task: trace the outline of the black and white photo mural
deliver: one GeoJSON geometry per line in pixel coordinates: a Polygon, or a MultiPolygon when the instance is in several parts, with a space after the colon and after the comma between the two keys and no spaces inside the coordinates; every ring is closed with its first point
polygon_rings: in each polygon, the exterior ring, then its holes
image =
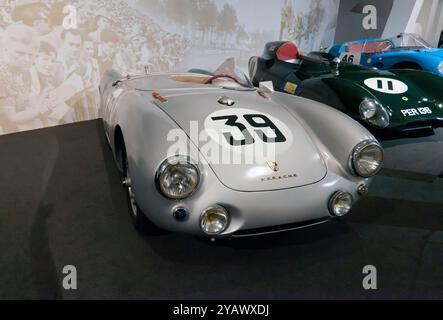
{"type": "MultiPolygon", "coordinates": [[[[124,75],[144,72],[145,68],[150,72],[185,71],[191,68],[213,69],[228,57],[234,57],[238,66],[246,69],[249,57],[260,54],[266,42],[278,40],[294,41],[303,53],[332,45],[336,39],[344,39],[335,33],[350,15],[351,19],[365,18],[364,13],[348,13],[349,5],[356,9],[363,8],[359,1],[339,0],[121,0],[0,0],[0,134],[5,134],[97,118],[99,100],[98,87],[101,76],[105,70],[113,68],[124,75]],[[336,21],[340,11],[343,21],[336,21]]],[[[389,19],[383,16],[378,20],[389,26],[389,19]]]]}
{"type": "Polygon", "coordinates": [[[44,1],[26,0],[1,0],[0,5],[0,27],[1,45],[0,68],[0,134],[5,134],[97,118],[99,98],[98,87],[101,75],[105,70],[113,68],[125,75],[144,72],[146,66],[150,72],[182,71],[195,67],[211,69],[228,57],[235,57],[239,66],[245,67],[250,56],[259,53],[267,41],[282,39],[297,41],[302,50],[309,50],[332,42],[339,1],[323,0],[302,1],[298,0],[244,0],[240,1],[224,0],[68,0],[48,0],[44,1]]]}

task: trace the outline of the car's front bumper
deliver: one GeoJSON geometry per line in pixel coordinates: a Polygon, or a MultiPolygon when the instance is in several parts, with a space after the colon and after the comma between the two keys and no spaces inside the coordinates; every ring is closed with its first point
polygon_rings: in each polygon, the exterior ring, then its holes
{"type": "Polygon", "coordinates": [[[358,191],[358,187],[363,184],[369,186],[370,180],[361,179],[349,180],[334,173],[329,172],[324,179],[317,183],[301,187],[288,189],[262,192],[241,192],[227,188],[216,179],[208,179],[191,198],[177,202],[165,200],[161,204],[150,201],[145,203],[138,201],[143,210],[151,221],[159,227],[168,231],[192,234],[199,236],[208,236],[200,229],[200,215],[205,209],[216,204],[222,206],[230,213],[230,223],[227,229],[221,234],[214,237],[240,237],[279,232],[318,224],[327,220],[332,217],[329,211],[329,202],[332,196],[338,191],[349,192],[353,197],[355,203],[361,196],[358,191]],[[175,219],[173,213],[178,208],[185,209],[189,214],[187,218],[182,221],[175,219]]]}

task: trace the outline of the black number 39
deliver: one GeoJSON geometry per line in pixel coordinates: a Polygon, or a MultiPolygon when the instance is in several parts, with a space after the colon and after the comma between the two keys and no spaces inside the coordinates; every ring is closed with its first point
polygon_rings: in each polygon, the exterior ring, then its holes
{"type": "MultiPolygon", "coordinates": [[[[243,115],[244,119],[249,123],[249,125],[256,129],[254,131],[261,140],[266,143],[281,143],[286,142],[287,139],[274,123],[266,116],[261,114],[249,114],[247,115],[243,115]],[[271,138],[266,135],[262,128],[270,128],[274,132],[275,136],[271,138]],[[262,121],[257,122],[258,118],[262,121]]],[[[225,115],[227,116],[214,117],[210,118],[215,121],[225,120],[225,125],[238,128],[242,132],[244,139],[235,139],[232,134],[227,132],[223,133],[224,136],[230,145],[235,146],[240,146],[249,145],[255,143],[255,139],[243,123],[238,122],[238,116],[234,115],[225,115]]]]}

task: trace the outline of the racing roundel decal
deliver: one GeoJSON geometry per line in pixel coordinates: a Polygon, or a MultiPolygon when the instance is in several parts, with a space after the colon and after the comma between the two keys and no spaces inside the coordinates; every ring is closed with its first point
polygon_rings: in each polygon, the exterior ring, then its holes
{"type": "Polygon", "coordinates": [[[402,94],[408,91],[408,86],[404,83],[398,80],[390,78],[378,77],[376,78],[370,78],[365,80],[364,83],[365,85],[373,90],[388,94],[402,94]]]}
{"type": "Polygon", "coordinates": [[[272,145],[280,151],[289,149],[293,142],[292,132],[288,126],[282,121],[273,116],[255,110],[238,108],[236,109],[226,109],[220,110],[211,114],[206,118],[204,123],[206,131],[213,141],[225,148],[240,152],[248,152],[256,148],[268,147],[272,145]]]}

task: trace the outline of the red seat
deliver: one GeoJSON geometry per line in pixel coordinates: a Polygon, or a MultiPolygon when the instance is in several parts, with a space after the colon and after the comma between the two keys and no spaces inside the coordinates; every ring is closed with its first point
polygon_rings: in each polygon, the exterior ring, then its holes
{"type": "Polygon", "coordinates": [[[287,62],[296,62],[299,58],[300,55],[297,47],[294,43],[290,42],[286,42],[279,47],[276,53],[277,59],[287,62]]]}

